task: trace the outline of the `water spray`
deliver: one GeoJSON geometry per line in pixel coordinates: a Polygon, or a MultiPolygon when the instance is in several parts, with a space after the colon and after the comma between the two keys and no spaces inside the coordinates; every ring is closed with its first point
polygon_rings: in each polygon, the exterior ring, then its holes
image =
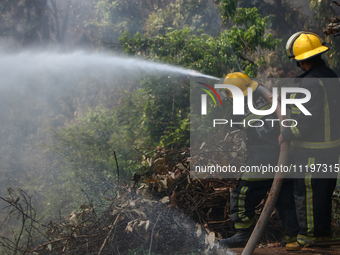
{"type": "Polygon", "coordinates": [[[192,71],[188,73],[190,74],[189,75],[194,77],[197,78],[205,78],[213,80],[218,80],[218,81],[221,79],[213,76],[203,74],[196,71],[192,71]]]}
{"type": "Polygon", "coordinates": [[[50,81],[58,79],[60,84],[74,84],[80,79],[87,77],[100,81],[115,80],[127,77],[139,76],[143,74],[151,75],[156,73],[165,74],[171,73],[194,77],[202,77],[210,79],[219,80],[219,78],[199,73],[199,72],[177,66],[134,58],[130,58],[102,53],[95,53],[77,52],[65,54],[54,52],[32,52],[29,51],[16,54],[9,54],[3,53],[0,62],[0,75],[1,79],[0,88],[8,87],[12,89],[15,87],[25,88],[28,83],[48,85],[50,81]]]}

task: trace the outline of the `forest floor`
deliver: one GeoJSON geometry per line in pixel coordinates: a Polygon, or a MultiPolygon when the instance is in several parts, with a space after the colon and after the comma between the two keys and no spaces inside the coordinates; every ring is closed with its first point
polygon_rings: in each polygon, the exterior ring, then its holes
{"type": "MultiPolygon", "coordinates": [[[[95,208],[91,203],[81,205],[68,216],[57,222],[51,222],[47,225],[48,230],[39,237],[28,236],[32,240],[37,240],[15,248],[23,254],[41,255],[46,254],[93,254],[102,255],[106,254],[133,255],[165,255],[232,254],[237,255],[242,253],[242,249],[223,249],[218,246],[218,241],[223,238],[230,237],[235,233],[229,212],[230,194],[237,184],[237,179],[204,179],[190,178],[190,149],[178,150],[166,150],[158,147],[152,158],[144,158],[147,172],[136,174],[127,182],[120,182],[115,185],[113,197],[103,197],[108,202],[106,208],[95,208]]],[[[277,247],[283,237],[275,211],[272,215],[259,245],[253,254],[298,254],[295,252],[286,252],[284,247],[277,247]]],[[[340,246],[332,246],[327,248],[307,247],[302,250],[303,254],[340,254],[340,246]]],[[[265,203],[265,199],[256,207],[256,214],[260,215],[265,203]]],[[[339,229],[339,222],[334,219],[333,224],[334,229],[339,229]]],[[[337,212],[339,207],[333,206],[337,212]]],[[[334,202],[339,200],[337,195],[334,202]]]]}

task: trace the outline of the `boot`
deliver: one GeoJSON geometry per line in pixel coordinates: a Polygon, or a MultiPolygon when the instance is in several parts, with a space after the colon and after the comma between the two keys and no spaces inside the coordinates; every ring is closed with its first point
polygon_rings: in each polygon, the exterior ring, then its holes
{"type": "Polygon", "coordinates": [[[251,235],[253,228],[250,228],[246,229],[241,229],[237,230],[237,233],[231,237],[226,239],[222,239],[219,241],[219,245],[225,248],[238,248],[245,247],[251,235]]]}
{"type": "Polygon", "coordinates": [[[292,237],[287,235],[285,235],[283,239],[281,241],[279,245],[279,247],[286,247],[287,244],[289,244],[297,242],[297,238],[296,236],[292,237]]]}
{"type": "Polygon", "coordinates": [[[287,243],[285,247],[286,249],[286,251],[300,251],[304,246],[305,245],[298,243],[300,242],[295,241],[297,242],[287,243]]]}
{"type": "Polygon", "coordinates": [[[331,240],[331,237],[323,237],[315,238],[314,236],[313,240],[299,240],[299,237],[298,240],[296,242],[288,243],[287,243],[286,247],[286,251],[298,251],[302,250],[302,248],[309,246],[318,246],[323,247],[325,248],[330,246],[331,245],[329,241],[331,240]]]}

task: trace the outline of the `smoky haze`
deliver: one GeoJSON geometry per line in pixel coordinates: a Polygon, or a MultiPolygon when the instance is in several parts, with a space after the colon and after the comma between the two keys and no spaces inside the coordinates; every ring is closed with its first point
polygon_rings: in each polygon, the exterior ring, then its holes
{"type": "MultiPolygon", "coordinates": [[[[100,103],[109,108],[115,105],[117,88],[124,88],[128,85],[139,88],[139,78],[143,75],[150,75],[156,73],[175,75],[199,75],[196,73],[182,68],[131,58],[121,57],[122,46],[117,43],[123,29],[133,34],[138,31],[143,33],[151,27],[152,23],[147,21],[152,13],[159,13],[176,0],[141,1],[137,4],[133,1],[115,1],[115,5],[111,5],[110,1],[88,0],[62,0],[28,1],[21,4],[19,0],[2,2],[2,12],[0,28],[2,49],[0,53],[0,90],[1,94],[0,133],[2,144],[1,153],[3,177],[1,181],[2,190],[15,183],[19,186],[28,180],[29,169],[38,169],[33,155],[41,155],[37,150],[32,156],[28,153],[40,143],[37,134],[47,139],[41,132],[50,126],[57,128],[73,121],[78,116],[85,113],[89,107],[94,108],[100,103]],[[109,15],[104,10],[114,10],[109,15]],[[116,11],[115,6],[119,7],[116,11]]],[[[220,27],[219,8],[213,5],[216,1],[208,0],[205,11],[209,11],[208,22],[215,24],[206,31],[215,35],[220,27]]],[[[291,1],[296,6],[303,5],[303,11],[309,12],[305,1],[291,1]]],[[[197,20],[204,14],[196,12],[190,14],[197,20]]],[[[40,166],[45,172],[47,162],[40,166]]],[[[175,26],[173,22],[163,24],[175,26]]],[[[192,26],[196,23],[191,21],[192,26]]]]}
{"type": "MultiPolygon", "coordinates": [[[[15,0],[3,2],[0,28],[2,49],[0,53],[0,93],[2,110],[0,114],[1,120],[0,126],[2,142],[2,170],[8,174],[2,180],[2,189],[11,184],[16,172],[21,172],[20,176],[26,177],[26,169],[29,164],[22,162],[22,154],[31,160],[35,157],[27,155],[30,142],[34,141],[32,147],[38,142],[32,138],[39,131],[50,126],[57,128],[68,122],[73,121],[75,117],[86,112],[88,108],[97,106],[100,102],[109,108],[114,105],[115,89],[129,84],[138,87],[140,76],[156,73],[183,75],[196,75],[198,74],[182,68],[151,62],[147,62],[133,58],[120,57],[123,47],[117,43],[123,29],[133,34],[138,31],[143,33],[152,26],[151,22],[147,23],[151,13],[158,14],[176,0],[140,1],[115,1],[113,6],[110,1],[88,0],[62,0],[24,1],[15,0]],[[114,10],[110,15],[103,11],[114,10]],[[120,8],[115,10],[115,5],[120,8]],[[102,51],[105,47],[108,51],[102,51]]],[[[214,24],[208,32],[215,35],[220,26],[219,15],[219,8],[213,5],[216,1],[208,0],[205,11],[209,12],[209,22],[214,24]]],[[[290,1],[296,6],[302,5],[304,11],[310,15],[310,9],[305,1],[290,1]]],[[[204,14],[198,13],[190,13],[197,21],[204,14]]],[[[164,24],[175,26],[172,22],[164,24]]],[[[17,182],[25,182],[24,179],[17,182]]]]}
{"type": "MultiPolygon", "coordinates": [[[[137,5],[132,1],[117,1],[119,8],[108,18],[105,12],[110,5],[109,1],[87,0],[50,0],[23,2],[14,0],[2,3],[2,12],[0,28],[1,47],[0,52],[0,104],[2,111],[0,112],[1,166],[2,177],[0,181],[3,194],[7,187],[19,187],[24,189],[35,190],[29,184],[39,179],[41,184],[40,191],[54,184],[55,176],[60,173],[60,164],[53,161],[53,156],[45,157],[41,144],[52,144],[50,136],[46,130],[50,127],[56,129],[70,123],[76,123],[79,117],[100,104],[109,109],[117,104],[119,88],[132,91],[140,86],[139,81],[141,76],[157,74],[178,75],[197,75],[198,73],[178,67],[121,56],[122,46],[117,43],[123,29],[132,34],[145,31],[145,23],[151,13],[162,9],[176,0],[140,1],[137,5]]],[[[34,197],[40,197],[39,192],[34,192],[34,197]]]]}
{"type": "MultiPolygon", "coordinates": [[[[100,106],[106,109],[112,109],[119,106],[122,93],[128,94],[141,87],[141,78],[157,76],[172,77],[197,77],[216,78],[177,66],[144,60],[138,56],[127,57],[123,55],[123,46],[117,42],[123,30],[133,35],[137,32],[148,35],[165,34],[168,26],[178,29],[188,26],[195,29],[203,29],[206,34],[216,37],[222,30],[218,0],[196,1],[158,0],[121,0],[117,1],[99,0],[36,0],[30,1],[12,0],[1,1],[0,32],[0,161],[0,196],[5,196],[8,187],[25,189],[33,196],[33,203],[41,209],[46,217],[55,216],[58,211],[69,213],[81,204],[89,199],[79,190],[89,184],[85,181],[62,194],[54,191],[64,189],[67,178],[59,179],[65,169],[62,156],[51,149],[54,144],[50,129],[56,130],[60,128],[79,125],[80,120],[89,110],[100,106]],[[188,24],[182,24],[178,14],[183,2],[189,3],[190,15],[184,10],[183,16],[193,16],[188,24]],[[76,191],[83,196],[79,199],[65,199],[62,195],[76,191]],[[193,7],[205,1],[206,7],[199,12],[193,7]],[[174,4],[168,9],[169,4],[174,4]]],[[[303,13],[312,18],[312,13],[306,1],[290,1],[296,6],[302,6],[303,13]]],[[[272,54],[274,66],[282,61],[274,58],[279,54],[272,54]]],[[[242,63],[237,63],[235,71],[241,71],[242,63]]],[[[278,1],[252,1],[252,3],[279,2],[278,1]]],[[[285,31],[273,31],[280,37],[285,31]]],[[[71,173],[69,179],[77,177],[71,173]]],[[[249,1],[240,1],[243,5],[249,1]]],[[[248,56],[240,61],[246,61],[248,56]]],[[[225,25],[232,26],[226,21],[225,25]]],[[[127,119],[128,123],[134,119],[127,119]]]]}
{"type": "MultiPolygon", "coordinates": [[[[109,108],[115,105],[115,91],[122,89],[130,91],[139,87],[139,79],[143,76],[151,76],[155,74],[161,74],[181,76],[199,75],[199,73],[187,69],[134,58],[130,58],[104,53],[88,53],[81,51],[70,53],[61,53],[50,51],[37,52],[33,51],[24,51],[20,53],[2,53],[0,60],[0,94],[2,109],[0,116],[0,128],[2,132],[2,160],[2,171],[7,172],[10,181],[19,177],[14,174],[17,170],[27,174],[29,164],[21,161],[28,158],[34,162],[34,157],[27,156],[21,159],[21,156],[28,153],[37,142],[34,135],[51,126],[55,128],[62,126],[66,123],[72,121],[79,113],[84,114],[88,107],[93,108],[100,104],[109,108]],[[112,94],[112,96],[105,96],[105,94],[112,94]]],[[[2,179],[8,185],[12,186],[13,182],[2,179]]],[[[18,183],[25,183],[25,180],[17,179],[18,183]]]]}

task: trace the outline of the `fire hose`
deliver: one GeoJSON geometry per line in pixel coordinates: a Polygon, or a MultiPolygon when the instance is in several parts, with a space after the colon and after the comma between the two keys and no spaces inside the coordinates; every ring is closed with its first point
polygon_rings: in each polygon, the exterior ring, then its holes
{"type": "MultiPolygon", "coordinates": [[[[270,192],[262,212],[258,221],[241,255],[249,255],[253,253],[263,234],[266,226],[275,207],[277,199],[279,195],[282,185],[284,177],[283,173],[279,171],[275,175],[271,188],[270,192]]],[[[282,166],[287,165],[288,159],[289,143],[284,141],[280,144],[280,153],[279,155],[278,166],[282,166]]],[[[272,94],[269,90],[264,87],[260,86],[258,90],[267,101],[272,104],[272,100],[277,100],[276,98],[272,98],[272,94]]],[[[284,120],[284,116],[281,115],[281,105],[279,101],[276,110],[276,114],[281,123],[282,120],[284,120]]],[[[280,124],[280,130],[282,131],[284,127],[280,124]]]]}

